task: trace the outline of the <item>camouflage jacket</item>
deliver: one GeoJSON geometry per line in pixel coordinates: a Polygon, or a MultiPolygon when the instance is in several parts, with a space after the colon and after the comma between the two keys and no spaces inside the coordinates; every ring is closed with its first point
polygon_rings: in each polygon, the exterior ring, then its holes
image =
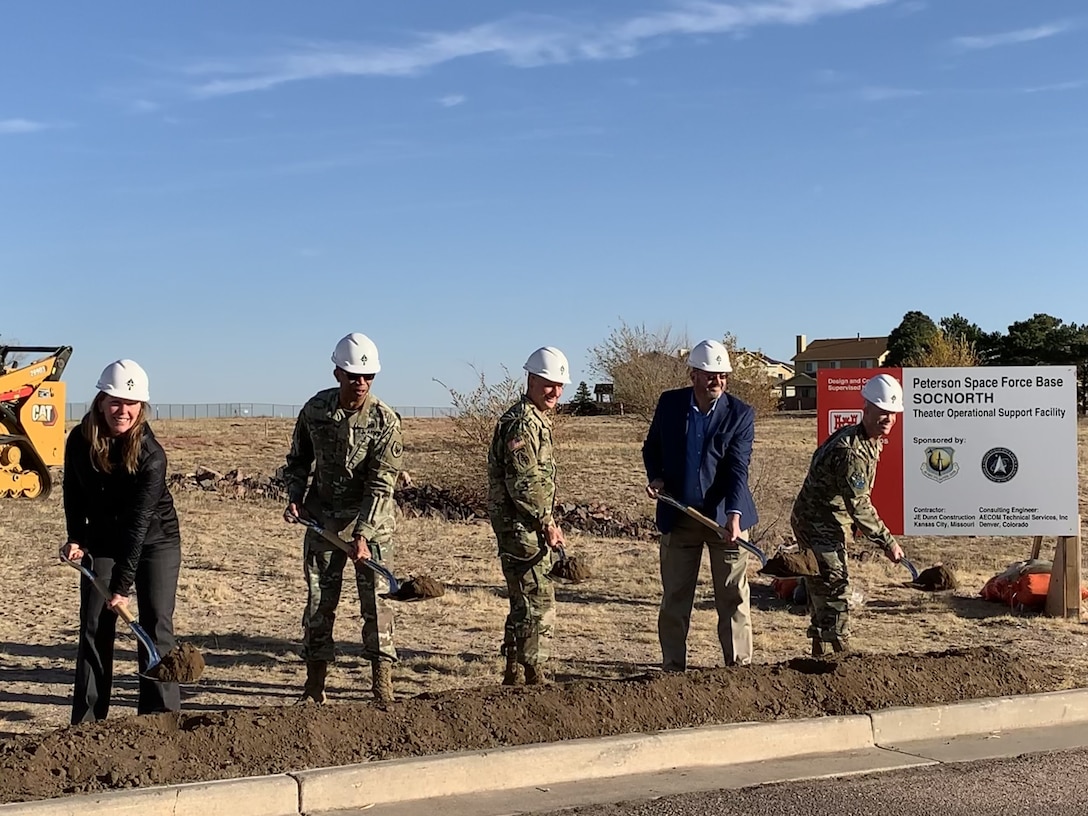
{"type": "Polygon", "coordinates": [[[302,408],[297,419],[284,471],[284,478],[290,502],[302,505],[324,521],[356,519],[353,534],[379,544],[390,541],[395,527],[394,487],[401,467],[403,447],[399,417],[391,408],[371,395],[357,412],[348,412],[339,406],[339,389],[333,388],[316,393],[302,408]]]}
{"type": "Polygon", "coordinates": [[[882,443],[879,439],[868,438],[860,424],[840,429],[819,446],[812,458],[807,476],[792,508],[791,523],[799,543],[806,546],[819,543],[840,543],[845,545],[852,540],[854,526],[864,536],[886,549],[895,543],[895,539],[879,516],[871,501],[870,495],[875,479],[882,443]]]}
{"type": "Polygon", "coordinates": [[[512,530],[518,524],[538,532],[551,523],[556,491],[556,467],[553,451],[551,422],[547,415],[536,407],[526,396],[506,411],[497,423],[488,456],[489,514],[496,529],[508,527],[512,530]]]}

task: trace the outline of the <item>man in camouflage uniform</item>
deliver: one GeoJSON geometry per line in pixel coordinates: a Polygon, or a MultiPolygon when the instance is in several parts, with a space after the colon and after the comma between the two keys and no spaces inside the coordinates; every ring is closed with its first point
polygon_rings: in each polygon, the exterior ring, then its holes
{"type": "MultiPolygon", "coordinates": [[[[403,450],[399,415],[370,392],[370,385],[380,368],[377,349],[367,336],[354,332],[341,339],[332,357],[338,387],[320,391],[305,404],[298,417],[283,473],[290,503],[283,514],[287,522],[310,518],[336,535],[351,527],[350,546],[361,611],[364,654],[371,661],[374,699],[385,704],[393,700],[391,666],[398,658],[393,642],[394,626],[391,608],[378,594],[380,588],[374,572],[363,563],[366,558],[390,568],[393,554],[392,538],[395,527],[394,485],[400,469],[403,450]]],[[[303,616],[302,656],[306,662],[307,676],[301,701],[324,702],[327,667],[335,659],[334,624],[348,554],[309,529],[304,537],[304,559],[308,596],[303,616]]]]}
{"type": "Polygon", "coordinates": [[[549,657],[555,614],[555,589],[548,575],[552,562],[551,551],[564,545],[564,537],[552,514],[556,490],[556,465],[554,459],[549,411],[555,408],[570,377],[566,357],[555,347],[544,347],[534,352],[523,367],[528,373],[526,394],[498,420],[488,457],[489,502],[488,508],[509,593],[510,612],[506,618],[502,651],[506,658],[503,685],[546,683],[544,665],[549,657]]]}
{"type": "Polygon", "coordinates": [[[811,615],[807,636],[812,639],[812,656],[822,655],[828,642],[836,652],[845,650],[849,634],[847,597],[849,589],[846,549],[856,530],[881,547],[889,559],[897,564],[903,557],[902,550],[878,514],[870,499],[884,437],[890,432],[903,408],[901,386],[892,376],[881,374],[869,380],[862,389],[864,404],[861,423],[841,429],[828,438],[814,453],[807,476],[792,509],[791,524],[799,546],[814,552],[819,568],[819,575],[805,578],[811,615]]]}

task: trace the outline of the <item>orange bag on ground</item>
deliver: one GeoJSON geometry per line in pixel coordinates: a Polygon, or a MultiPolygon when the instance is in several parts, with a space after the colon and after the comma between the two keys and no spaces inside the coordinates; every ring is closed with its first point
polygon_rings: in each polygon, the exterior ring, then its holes
{"type": "MultiPolygon", "coordinates": [[[[1040,611],[1045,607],[1050,585],[1052,562],[1038,559],[1030,561],[1015,562],[1004,572],[991,578],[981,590],[980,595],[983,599],[1006,604],[1013,608],[1035,611],[1040,611]]],[[[1081,594],[1082,601],[1088,599],[1088,589],[1082,587],[1081,594]]]]}

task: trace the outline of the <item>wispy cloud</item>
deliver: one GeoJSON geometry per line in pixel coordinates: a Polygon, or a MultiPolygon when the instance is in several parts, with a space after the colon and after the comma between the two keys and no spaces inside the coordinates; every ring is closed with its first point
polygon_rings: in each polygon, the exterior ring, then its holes
{"type": "Polygon", "coordinates": [[[1069,91],[1079,90],[1088,88],[1088,79],[1082,79],[1042,85],[1031,87],[1022,88],[1022,93],[1039,93],[1069,91]]]}
{"type": "Polygon", "coordinates": [[[1068,31],[1074,26],[1067,22],[1056,22],[1017,30],[985,35],[963,36],[954,38],[951,42],[954,47],[961,50],[982,50],[1009,45],[1025,43],[1049,38],[1068,31]]]}
{"type": "Polygon", "coordinates": [[[37,132],[48,129],[51,126],[42,122],[18,118],[11,119],[0,119],[0,134],[20,134],[37,132]]]}
{"type": "Polygon", "coordinates": [[[859,90],[858,94],[863,101],[872,102],[879,102],[924,96],[926,92],[918,89],[890,87],[882,86],[868,86],[859,90]]]}
{"type": "Polygon", "coordinates": [[[449,108],[463,104],[467,100],[466,96],[458,94],[452,94],[441,97],[438,101],[441,106],[449,108]]]}
{"type": "Polygon", "coordinates": [[[928,4],[923,0],[907,0],[895,6],[896,13],[901,16],[907,16],[919,13],[928,9],[928,4]]]}
{"type": "Polygon", "coordinates": [[[286,83],[339,76],[412,76],[459,58],[490,56],[516,67],[526,68],[575,62],[629,59],[669,37],[704,37],[712,35],[739,35],[761,27],[806,25],[827,18],[892,4],[895,0],[736,0],[732,2],[690,0],[657,12],[594,24],[541,15],[521,15],[457,30],[419,33],[408,43],[397,45],[312,43],[285,53],[255,59],[219,60],[190,65],[184,71],[197,80],[191,91],[202,98],[270,89],[286,83]]]}
{"type": "Polygon", "coordinates": [[[129,108],[132,113],[143,114],[156,112],[162,107],[159,104],[145,99],[136,99],[129,104],[129,108]]]}

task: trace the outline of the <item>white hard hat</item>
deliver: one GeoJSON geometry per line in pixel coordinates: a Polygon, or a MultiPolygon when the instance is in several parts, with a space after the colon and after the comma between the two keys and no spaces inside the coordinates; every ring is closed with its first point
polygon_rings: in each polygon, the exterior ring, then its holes
{"type": "Polygon", "coordinates": [[[130,400],[142,402],[149,402],[149,382],[147,374],[141,366],[132,360],[128,359],[122,359],[109,364],[103,371],[96,386],[98,390],[110,396],[130,400]]]}
{"type": "Polygon", "coordinates": [[[342,338],[337,344],[331,359],[337,367],[351,374],[377,374],[380,370],[380,365],[378,351],[376,345],[364,334],[353,332],[342,338]]]}
{"type": "Polygon", "coordinates": [[[553,383],[566,384],[571,383],[569,365],[566,356],[557,348],[548,346],[540,348],[532,353],[522,368],[528,372],[539,376],[553,383]]]}
{"type": "Polygon", "coordinates": [[[688,358],[688,367],[712,373],[730,373],[732,368],[727,349],[721,342],[713,340],[704,340],[697,344],[690,352],[688,358]]]}
{"type": "Polygon", "coordinates": [[[868,380],[864,385],[861,392],[863,398],[882,410],[895,413],[904,411],[902,386],[895,378],[888,374],[880,374],[868,380]]]}

